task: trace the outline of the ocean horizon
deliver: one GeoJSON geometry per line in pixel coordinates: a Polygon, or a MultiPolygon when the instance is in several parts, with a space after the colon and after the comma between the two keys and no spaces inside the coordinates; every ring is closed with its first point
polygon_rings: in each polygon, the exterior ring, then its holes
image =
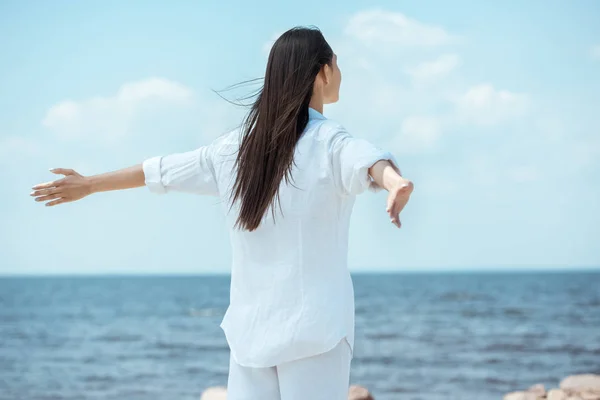
{"type": "MultiPolygon", "coordinates": [[[[368,269],[364,269],[350,270],[352,275],[392,275],[415,274],[490,274],[503,274],[554,273],[600,273],[600,266],[560,267],[549,267],[545,266],[533,267],[493,267],[462,269],[452,269],[448,268],[438,269],[427,269],[429,268],[395,270],[383,269],[378,270],[368,269]]],[[[136,270],[136,272],[64,272],[42,273],[37,272],[25,273],[0,273],[0,279],[6,278],[47,277],[142,277],[147,276],[151,277],[188,276],[230,276],[231,272],[227,271],[189,272],[188,271],[174,272],[140,272],[136,270]]]]}

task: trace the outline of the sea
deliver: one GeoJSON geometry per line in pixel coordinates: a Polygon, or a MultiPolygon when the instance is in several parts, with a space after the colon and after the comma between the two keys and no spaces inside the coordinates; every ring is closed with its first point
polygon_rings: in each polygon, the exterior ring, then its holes
{"type": "MultiPolygon", "coordinates": [[[[582,373],[600,373],[600,271],[564,271],[560,272],[353,273],[356,303],[356,345],[351,371],[351,383],[368,387],[376,400],[459,399],[473,400],[501,399],[505,393],[542,383],[548,388],[557,386],[564,376],[582,373]]],[[[230,276],[178,276],[49,276],[0,278],[0,399],[47,400],[113,399],[142,400],[198,400],[207,387],[227,385],[229,350],[219,324],[228,305],[230,276]]]]}

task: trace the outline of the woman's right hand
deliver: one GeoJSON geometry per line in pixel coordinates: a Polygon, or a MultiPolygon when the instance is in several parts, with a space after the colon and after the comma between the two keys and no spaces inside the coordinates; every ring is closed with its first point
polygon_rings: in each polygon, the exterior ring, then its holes
{"type": "Polygon", "coordinates": [[[384,188],[388,191],[387,205],[386,210],[390,218],[391,222],[399,228],[402,226],[399,218],[399,214],[403,209],[407,203],[413,191],[414,187],[413,183],[409,180],[401,176],[400,170],[396,167],[395,163],[390,162],[390,160],[382,159],[373,164],[369,169],[369,174],[378,186],[384,188]]]}
{"type": "Polygon", "coordinates": [[[400,228],[401,226],[399,215],[409,200],[410,196],[413,192],[414,186],[412,182],[402,177],[399,182],[392,187],[389,191],[387,201],[387,206],[386,210],[393,224],[400,228]]]}
{"type": "Polygon", "coordinates": [[[29,194],[38,202],[51,200],[44,205],[48,206],[52,206],[63,203],[79,200],[92,193],[91,186],[88,178],[78,173],[72,169],[56,168],[51,170],[52,173],[65,175],[64,178],[36,185],[31,188],[35,190],[29,194]]]}

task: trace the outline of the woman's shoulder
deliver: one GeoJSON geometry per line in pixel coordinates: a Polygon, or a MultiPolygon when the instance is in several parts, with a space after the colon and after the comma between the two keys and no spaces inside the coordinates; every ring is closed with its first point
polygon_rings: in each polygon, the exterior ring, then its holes
{"type": "Polygon", "coordinates": [[[317,122],[317,126],[315,128],[315,136],[317,140],[326,141],[330,141],[341,134],[346,134],[347,132],[343,125],[339,122],[333,119],[326,118],[317,122]]]}
{"type": "Polygon", "coordinates": [[[240,128],[237,128],[221,134],[213,140],[211,142],[209,146],[211,157],[214,163],[221,164],[222,162],[234,160],[241,141],[241,136],[242,132],[240,128]]]}
{"type": "Polygon", "coordinates": [[[242,129],[239,127],[232,130],[230,130],[222,134],[215,139],[214,143],[220,145],[233,145],[238,144],[241,140],[242,133],[242,129]]]}

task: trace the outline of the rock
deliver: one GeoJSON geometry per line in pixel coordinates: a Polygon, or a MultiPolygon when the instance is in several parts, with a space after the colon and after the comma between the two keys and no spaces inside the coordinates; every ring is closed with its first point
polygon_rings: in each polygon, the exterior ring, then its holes
{"type": "Polygon", "coordinates": [[[564,390],[583,391],[596,392],[600,392],[600,375],[588,374],[581,375],[576,375],[570,376],[562,380],[560,384],[560,388],[564,390]]]}
{"type": "Polygon", "coordinates": [[[352,385],[349,390],[348,399],[349,400],[374,400],[372,396],[367,389],[361,386],[357,385],[352,385]]]}
{"type": "Polygon", "coordinates": [[[520,391],[516,392],[512,392],[504,396],[503,400],[536,400],[539,398],[538,397],[535,393],[520,391]]]}
{"type": "Polygon", "coordinates": [[[600,392],[596,391],[584,391],[577,394],[584,400],[600,400],[600,392]]]}
{"type": "Polygon", "coordinates": [[[542,384],[538,384],[531,386],[527,391],[527,392],[535,394],[538,397],[543,397],[546,395],[546,391],[544,385],[542,384]]]}
{"type": "Polygon", "coordinates": [[[526,391],[513,392],[504,396],[504,400],[596,400],[600,400],[600,375],[594,374],[582,374],[569,376],[563,379],[560,384],[560,389],[553,388],[546,393],[545,387],[541,384],[533,385],[526,391]]]}
{"type": "Polygon", "coordinates": [[[566,400],[567,396],[567,395],[563,390],[557,389],[551,389],[547,394],[547,400],[566,400]]]}
{"type": "Polygon", "coordinates": [[[226,400],[227,398],[227,391],[225,387],[213,387],[206,389],[202,394],[200,400],[226,400]]]}

